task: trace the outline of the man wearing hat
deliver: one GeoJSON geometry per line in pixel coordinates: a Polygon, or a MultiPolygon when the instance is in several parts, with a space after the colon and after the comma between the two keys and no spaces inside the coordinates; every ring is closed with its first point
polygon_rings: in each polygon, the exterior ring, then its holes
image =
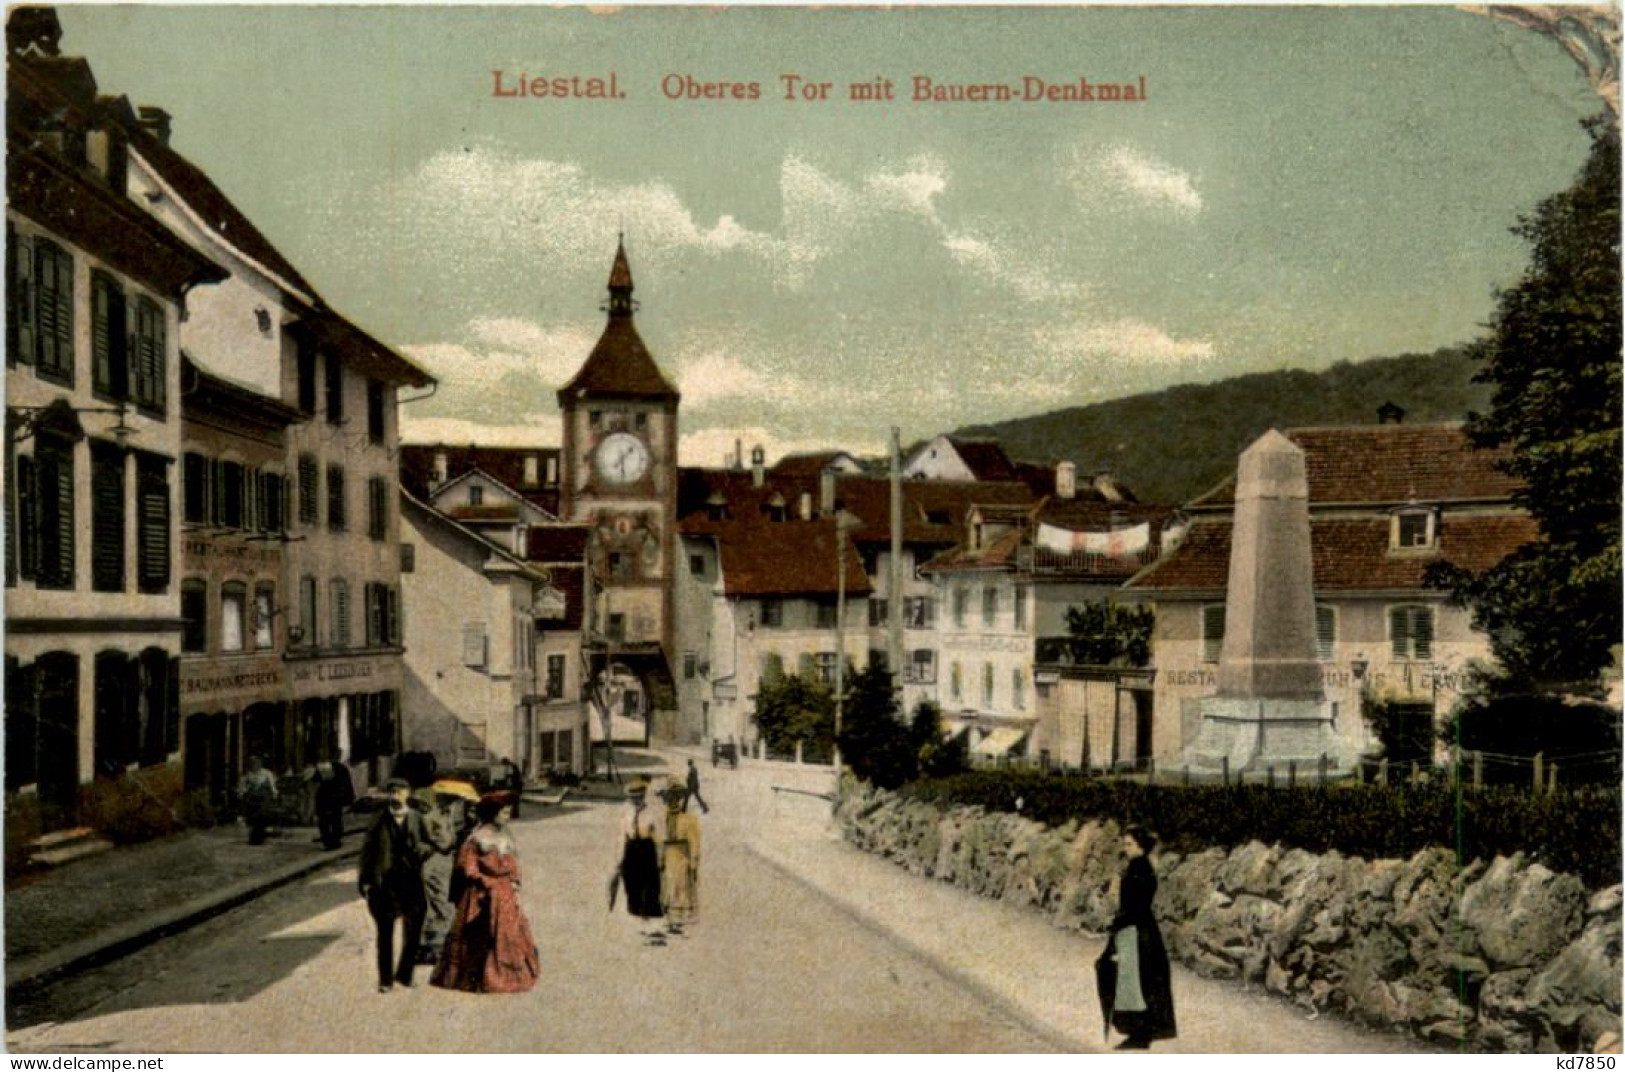
{"type": "Polygon", "coordinates": [[[388,797],[388,808],[379,814],[368,831],[361,851],[359,888],[377,928],[378,989],[382,994],[390,991],[395,983],[411,988],[426,906],[420,866],[432,850],[424,827],[422,815],[409,806],[409,785],[402,779],[392,778],[383,785],[388,797]],[[403,923],[402,947],[398,965],[394,961],[394,929],[397,918],[403,923]]]}

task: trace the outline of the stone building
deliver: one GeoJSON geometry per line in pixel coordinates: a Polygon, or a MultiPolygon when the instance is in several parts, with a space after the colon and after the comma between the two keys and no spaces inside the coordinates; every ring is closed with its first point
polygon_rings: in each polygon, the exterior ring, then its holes
{"type": "Polygon", "coordinates": [[[182,310],[227,273],[215,259],[186,245],[142,211],[130,197],[128,129],[138,121],[126,100],[101,96],[87,62],[58,54],[59,25],[50,9],[17,9],[8,21],[5,535],[6,539],[5,719],[8,837],[26,836],[26,825],[11,826],[12,807],[31,811],[45,830],[71,826],[83,818],[81,806],[100,780],[137,775],[158,796],[172,801],[180,789],[179,664],[182,640],[178,558],[182,310]]]}
{"type": "MultiPolygon", "coordinates": [[[[1474,449],[1458,425],[1391,424],[1297,429],[1284,433],[1306,456],[1316,642],[1326,702],[1331,705],[1337,733],[1354,754],[1376,750],[1364,713],[1371,704],[1389,704],[1398,716],[1433,722],[1448,712],[1460,695],[1469,661],[1490,656],[1488,639],[1472,628],[1469,611],[1451,604],[1449,590],[1427,586],[1428,566],[1446,561],[1472,570],[1484,570],[1538,536],[1537,525],[1512,499],[1517,482],[1497,468],[1502,451],[1474,449]]],[[[1218,689],[1217,669],[1223,644],[1235,487],[1233,476],[1186,506],[1191,522],[1177,548],[1129,580],[1126,594],[1155,604],[1155,755],[1171,763],[1196,734],[1201,721],[1201,700],[1218,689]]]]}

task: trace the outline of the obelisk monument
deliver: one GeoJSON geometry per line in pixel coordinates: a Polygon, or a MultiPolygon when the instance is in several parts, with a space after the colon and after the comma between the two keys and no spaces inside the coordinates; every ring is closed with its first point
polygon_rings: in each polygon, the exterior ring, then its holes
{"type": "Polygon", "coordinates": [[[1231,772],[1260,771],[1272,765],[1283,773],[1293,761],[1306,771],[1315,768],[1324,754],[1333,768],[1344,765],[1349,757],[1333,726],[1333,713],[1323,694],[1321,665],[1317,659],[1313,575],[1306,467],[1303,451],[1278,431],[1271,430],[1250,446],[1239,459],[1217,694],[1201,701],[1202,722],[1197,738],[1186,748],[1186,760],[1193,768],[1220,768],[1227,758],[1231,772]]]}

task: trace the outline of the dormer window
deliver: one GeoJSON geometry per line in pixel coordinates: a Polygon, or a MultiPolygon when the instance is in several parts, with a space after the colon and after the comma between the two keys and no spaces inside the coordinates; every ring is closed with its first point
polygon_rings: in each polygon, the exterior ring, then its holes
{"type": "Polygon", "coordinates": [[[528,455],[523,460],[523,486],[528,487],[535,487],[539,482],[539,458],[535,455],[528,455]]]}
{"type": "Polygon", "coordinates": [[[468,502],[471,507],[477,507],[483,505],[483,496],[484,490],[482,486],[474,485],[468,489],[468,502]]]}
{"type": "Polygon", "coordinates": [[[1407,508],[1396,512],[1393,516],[1391,531],[1391,547],[1396,550],[1427,550],[1437,547],[1437,513],[1429,508],[1407,508]]]}
{"type": "Polygon", "coordinates": [[[781,493],[775,493],[766,505],[766,510],[771,521],[778,522],[784,522],[788,517],[787,503],[781,493]]]}

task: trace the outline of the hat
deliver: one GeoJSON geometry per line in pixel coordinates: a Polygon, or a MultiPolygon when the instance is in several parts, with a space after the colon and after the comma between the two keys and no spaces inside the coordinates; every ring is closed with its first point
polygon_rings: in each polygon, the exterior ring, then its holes
{"type": "Polygon", "coordinates": [[[646,793],[649,788],[649,779],[640,775],[627,783],[625,787],[625,792],[628,796],[640,793],[646,793]]]}
{"type": "Polygon", "coordinates": [[[457,779],[439,779],[433,784],[432,788],[436,794],[456,797],[469,801],[475,801],[479,800],[479,794],[469,782],[457,779]]]}
{"type": "Polygon", "coordinates": [[[410,784],[404,779],[396,777],[391,777],[381,786],[386,793],[392,793],[399,790],[410,790],[410,784]]]}
{"type": "Polygon", "coordinates": [[[475,807],[477,816],[483,821],[488,822],[492,820],[502,808],[514,805],[516,801],[516,795],[510,791],[492,791],[481,796],[475,807]]]}

